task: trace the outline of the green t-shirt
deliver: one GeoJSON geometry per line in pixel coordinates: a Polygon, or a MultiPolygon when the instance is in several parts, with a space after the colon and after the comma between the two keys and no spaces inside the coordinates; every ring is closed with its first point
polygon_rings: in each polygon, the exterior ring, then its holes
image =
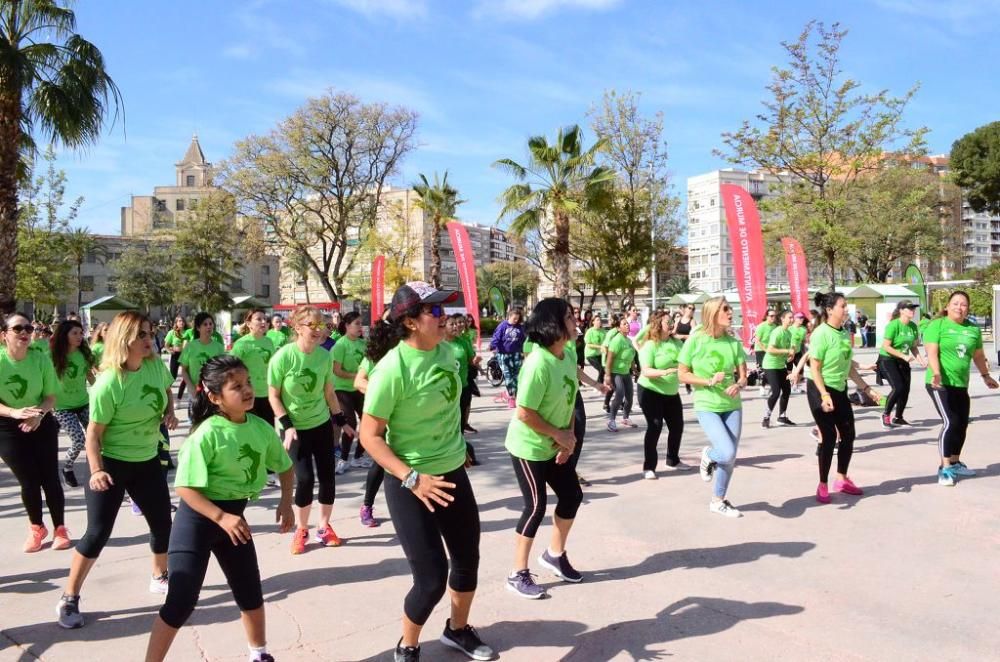
{"type": "MultiPolygon", "coordinates": [[[[182,334],[182,338],[184,342],[190,343],[195,341],[197,336],[194,328],[187,328],[182,334]]],[[[223,342],[223,337],[218,330],[214,330],[211,336],[212,340],[218,341],[221,345],[223,342]]]]}
{"type": "Polygon", "coordinates": [[[91,345],[91,349],[92,355],[94,359],[94,365],[99,369],[103,361],[104,342],[96,342],[91,345]]]}
{"type": "Polygon", "coordinates": [[[59,386],[50,356],[46,353],[28,350],[24,359],[16,361],[9,356],[5,346],[0,346],[0,402],[11,408],[38,407],[47,396],[57,394],[59,386]]]}
{"type": "MultiPolygon", "coordinates": [[[[547,350],[539,347],[525,359],[518,381],[517,405],[537,412],[547,423],[559,429],[568,429],[573,420],[575,401],[578,389],[576,355],[566,349],[560,359],[547,350]]],[[[530,461],[547,461],[556,455],[558,451],[552,438],[538,433],[514,416],[509,424],[504,447],[515,457],[530,461]]]]}
{"type": "Polygon", "coordinates": [[[766,349],[770,334],[777,326],[768,322],[764,322],[756,327],[755,334],[756,338],[755,351],[763,351],[766,349]]]}
{"type": "Polygon", "coordinates": [[[613,352],[612,374],[626,375],[630,373],[631,367],[636,354],[636,351],[629,338],[619,332],[608,344],[608,351],[613,352]]]}
{"type": "Polygon", "coordinates": [[[31,342],[29,346],[29,351],[43,353],[41,354],[49,355],[51,351],[50,342],[48,339],[40,338],[31,342]]]}
{"type": "Polygon", "coordinates": [[[267,397],[268,393],[267,368],[269,362],[275,351],[273,344],[265,335],[258,339],[251,335],[245,335],[235,342],[230,350],[230,354],[241,359],[247,368],[254,391],[255,398],[267,397]]]}
{"type": "MultiPolygon", "coordinates": [[[[968,388],[970,368],[974,353],[983,347],[980,328],[968,321],[958,324],[946,317],[939,317],[930,322],[925,329],[923,338],[924,344],[937,344],[941,369],[941,385],[968,388]]],[[[932,370],[926,370],[926,383],[930,384],[933,377],[932,370]]]]}
{"type": "MultiPolygon", "coordinates": [[[[650,368],[661,370],[676,368],[678,364],[678,359],[683,345],[680,341],[673,338],[660,341],[649,340],[643,344],[639,351],[639,361],[642,368],[650,368]]],[[[651,378],[641,375],[637,383],[644,388],[665,395],[674,395],[678,394],[679,380],[678,375],[676,371],[669,375],[655,378],[651,378]]]]}
{"type": "Polygon", "coordinates": [[[526,339],[523,344],[522,349],[522,354],[525,356],[529,355],[538,347],[537,343],[526,339]]]}
{"type": "MultiPolygon", "coordinates": [[[[785,350],[792,349],[793,345],[791,330],[778,326],[770,332],[767,345],[769,347],[785,350]]],[[[784,369],[788,364],[788,356],[785,354],[777,354],[765,353],[762,363],[762,368],[767,369],[784,369]]]]}
{"type": "MultiPolygon", "coordinates": [[[[853,354],[850,337],[844,329],[836,329],[827,323],[823,323],[813,331],[810,339],[809,356],[822,362],[821,374],[826,387],[839,391],[845,391],[847,378],[850,372],[853,354]]],[[[807,377],[811,379],[811,368],[807,377]]]]}
{"type": "Polygon", "coordinates": [[[172,347],[181,348],[185,341],[184,334],[187,330],[178,334],[173,328],[166,335],[164,341],[164,348],[172,347]]]}
{"type": "Polygon", "coordinates": [[[922,318],[918,324],[918,330],[922,338],[927,326],[932,320],[929,318],[922,318]]]}
{"type": "Polygon", "coordinates": [[[805,325],[792,325],[789,330],[792,340],[792,347],[796,350],[796,354],[802,350],[804,341],[807,334],[807,330],[805,325]]]}
{"type": "Polygon", "coordinates": [[[210,500],[257,499],[266,482],[268,469],[277,473],[286,472],[293,464],[273,427],[260,418],[248,412],[245,423],[237,424],[220,415],[213,415],[202,422],[191,434],[180,449],[174,486],[195,488],[210,500]]]}
{"type": "MultiPolygon", "coordinates": [[[[892,348],[905,355],[910,354],[911,350],[915,345],[918,337],[919,331],[917,325],[911,321],[904,325],[899,318],[890,321],[884,330],[883,340],[889,340],[892,348]]],[[[880,347],[879,355],[887,358],[892,357],[885,349],[880,347]]]]}
{"type": "MultiPolygon", "coordinates": [[[[602,345],[605,338],[608,332],[606,329],[592,327],[587,330],[584,336],[585,343],[590,344],[602,345]]],[[[584,357],[588,358],[601,355],[601,350],[589,347],[585,347],[584,353],[584,357]]]]}
{"type": "Polygon", "coordinates": [[[388,421],[386,441],[396,456],[412,468],[423,474],[441,475],[463,466],[466,456],[466,444],[459,430],[460,414],[459,401],[462,385],[459,380],[457,361],[450,345],[443,342],[430,351],[418,350],[401,341],[397,346],[388,352],[371,371],[363,413],[388,421]]]}
{"type": "Polygon", "coordinates": [[[282,327],[282,330],[276,330],[272,328],[267,331],[265,335],[271,340],[276,351],[288,343],[290,334],[288,327],[282,327]]]}
{"type": "Polygon", "coordinates": [[[335,345],[343,336],[338,331],[334,330],[330,333],[330,338],[333,342],[335,345]]]}
{"type": "Polygon", "coordinates": [[[722,382],[712,387],[694,385],[694,410],[721,413],[741,409],[741,400],[739,394],[730,397],[724,391],[735,383],[735,375],[739,365],[745,364],[745,354],[741,343],[727,333],[716,339],[699,329],[693,331],[684,344],[678,358],[678,363],[686,366],[697,376],[709,380],[718,372],[724,373],[725,377],[722,382]]]}
{"type": "Polygon", "coordinates": [[[196,387],[199,383],[202,367],[212,358],[225,353],[225,348],[223,344],[213,338],[207,345],[198,340],[192,341],[184,346],[179,358],[179,363],[185,367],[191,381],[196,387]]]}
{"type": "MultiPolygon", "coordinates": [[[[340,364],[343,371],[356,373],[365,355],[367,344],[363,337],[353,340],[345,336],[337,340],[331,352],[332,361],[340,364]]],[[[334,375],[333,382],[335,390],[351,392],[356,391],[354,384],[354,378],[344,378],[334,375]]]]}
{"type": "Polygon", "coordinates": [[[641,348],[643,345],[648,334],[650,326],[646,323],[639,331],[634,338],[634,342],[641,348]]]}
{"type": "Polygon", "coordinates": [[[325,386],[333,383],[332,358],[330,353],[317,346],[310,354],[306,354],[293,342],[279,349],[272,358],[268,366],[268,385],[280,389],[282,402],[292,420],[294,427],[303,430],[314,429],[325,423],[331,416],[325,395],[325,386]]]}
{"type": "Polygon", "coordinates": [[[87,405],[89,401],[87,390],[87,378],[91,367],[81,351],[77,349],[70,352],[67,356],[66,366],[62,376],[59,380],[59,387],[57,391],[55,408],[59,410],[76,409],[87,405]]]}
{"type": "Polygon", "coordinates": [[[465,339],[461,337],[457,337],[447,341],[455,355],[458,365],[459,378],[463,387],[468,383],[468,378],[469,364],[472,354],[470,353],[471,347],[465,339]]]}
{"type": "Polygon", "coordinates": [[[167,391],[174,380],[160,358],[150,358],[143,361],[138,371],[131,372],[113,369],[106,370],[99,375],[90,392],[90,421],[106,426],[101,442],[103,455],[114,459],[131,462],[140,462],[149,460],[156,456],[161,439],[160,426],[168,405],[167,391]]]}

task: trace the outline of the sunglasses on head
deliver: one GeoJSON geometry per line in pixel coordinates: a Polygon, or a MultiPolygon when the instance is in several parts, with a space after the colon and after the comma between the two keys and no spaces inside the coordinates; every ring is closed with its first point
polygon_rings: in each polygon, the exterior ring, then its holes
{"type": "Polygon", "coordinates": [[[34,329],[34,327],[30,325],[12,325],[6,329],[16,334],[27,333],[31,333],[34,329]]]}

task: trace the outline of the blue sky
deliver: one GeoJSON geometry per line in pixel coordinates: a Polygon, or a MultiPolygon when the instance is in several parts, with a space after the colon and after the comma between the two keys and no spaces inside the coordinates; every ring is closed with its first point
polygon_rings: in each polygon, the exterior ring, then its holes
{"type": "Polygon", "coordinates": [[[723,133],[758,113],[772,65],[784,63],[780,41],[795,39],[808,19],[839,22],[850,30],[841,53],[844,70],[871,90],[885,88],[900,94],[918,81],[922,86],[907,116],[911,126],[928,125],[931,152],[947,152],[954,140],[975,127],[999,119],[1000,95],[994,64],[1000,57],[995,29],[1000,22],[1000,0],[851,0],[836,2],[684,2],[664,0],[293,0],[221,1],[84,0],[76,4],[79,32],[99,46],[125,99],[124,131],[121,122],[85,152],[61,154],[60,163],[69,176],[69,195],[86,197],[77,223],[102,233],[118,233],[120,209],[131,194],[148,195],[154,186],[174,183],[174,167],[196,131],[209,161],[224,160],[236,139],[268,131],[308,99],[331,87],[354,93],[365,100],[405,105],[420,112],[419,149],[411,154],[395,184],[408,185],[420,174],[446,170],[467,203],[458,209],[463,220],[493,224],[498,211],[497,196],[512,180],[490,166],[499,157],[524,158],[527,137],[541,133],[553,136],[560,125],[586,124],[586,112],[608,88],[641,92],[644,112],[663,111],[676,190],[683,195],[686,177],[728,165],[712,155],[723,133]]]}

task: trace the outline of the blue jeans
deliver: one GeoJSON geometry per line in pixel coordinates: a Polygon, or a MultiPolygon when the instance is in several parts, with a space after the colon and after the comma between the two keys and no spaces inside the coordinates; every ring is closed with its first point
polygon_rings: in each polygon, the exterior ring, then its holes
{"type": "Polygon", "coordinates": [[[737,450],[740,438],[742,421],[742,409],[721,413],[700,411],[696,413],[699,422],[709,439],[711,446],[708,454],[711,460],[716,463],[714,490],[714,495],[719,498],[724,498],[734,469],[737,450]]]}

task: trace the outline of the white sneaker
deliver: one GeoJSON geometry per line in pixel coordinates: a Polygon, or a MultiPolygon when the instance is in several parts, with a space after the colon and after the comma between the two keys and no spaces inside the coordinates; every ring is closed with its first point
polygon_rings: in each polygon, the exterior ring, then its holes
{"type": "Polygon", "coordinates": [[[647,480],[657,480],[657,476],[654,470],[645,470],[643,473],[643,478],[647,480]]]}
{"type": "Polygon", "coordinates": [[[609,420],[607,424],[607,429],[612,432],[617,432],[618,428],[616,422],[613,420],[609,420]]]}
{"type": "Polygon", "coordinates": [[[168,575],[165,571],[162,575],[151,577],[149,585],[149,592],[157,594],[167,594],[168,590],[168,575]]]}
{"type": "Polygon", "coordinates": [[[727,500],[723,499],[724,500],[711,500],[709,508],[710,512],[716,513],[731,518],[740,518],[743,514],[727,500]]]}
{"type": "Polygon", "coordinates": [[[363,458],[353,458],[350,462],[350,468],[364,468],[365,464],[363,458]]]}
{"type": "Polygon", "coordinates": [[[343,474],[347,471],[349,466],[348,462],[347,462],[342,459],[338,459],[335,466],[335,473],[339,475],[343,474]]]}
{"type": "Polygon", "coordinates": [[[703,481],[707,482],[711,481],[716,466],[714,461],[712,461],[709,455],[710,447],[705,447],[703,448],[700,465],[699,467],[700,475],[703,481]]]}
{"type": "Polygon", "coordinates": [[[362,457],[362,468],[371,468],[374,464],[374,460],[367,454],[362,457]]]}
{"type": "Polygon", "coordinates": [[[675,465],[671,466],[667,464],[667,468],[674,471],[680,471],[684,472],[693,470],[694,467],[683,462],[684,461],[680,461],[675,465]]]}

